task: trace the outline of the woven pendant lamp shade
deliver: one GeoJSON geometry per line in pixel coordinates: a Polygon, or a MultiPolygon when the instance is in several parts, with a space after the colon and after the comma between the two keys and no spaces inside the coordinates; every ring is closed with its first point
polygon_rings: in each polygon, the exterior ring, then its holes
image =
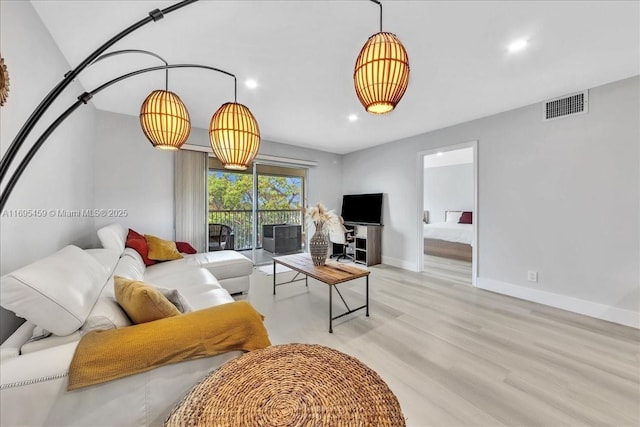
{"type": "Polygon", "coordinates": [[[146,98],[141,107],[140,116],[140,120],[143,131],[145,135],[155,148],[170,150],[177,150],[183,145],[189,136],[191,127],[189,114],[185,106],[178,96],[173,92],[162,90],[155,90],[146,98]]]}
{"type": "Polygon", "coordinates": [[[235,103],[224,103],[214,114],[211,120],[209,129],[211,146],[216,156],[227,169],[244,170],[251,164],[258,151],[260,143],[260,134],[258,124],[249,109],[243,105],[235,103]]]}
{"type": "Polygon", "coordinates": [[[403,45],[394,34],[386,32],[380,32],[370,37],[363,47],[356,61],[354,76],[354,83],[357,96],[367,112],[375,114],[382,114],[392,111],[403,96],[407,88],[410,72],[408,55],[403,45]]]}

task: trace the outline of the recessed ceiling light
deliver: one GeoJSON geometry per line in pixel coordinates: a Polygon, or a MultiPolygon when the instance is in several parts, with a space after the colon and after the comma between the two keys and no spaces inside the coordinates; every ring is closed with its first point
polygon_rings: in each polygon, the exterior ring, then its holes
{"type": "Polygon", "coordinates": [[[525,39],[520,39],[511,43],[508,47],[508,49],[510,53],[514,53],[522,50],[526,48],[529,42],[525,39]]]}
{"type": "Polygon", "coordinates": [[[437,152],[437,156],[442,156],[443,154],[443,152],[437,152]]]}
{"type": "Polygon", "coordinates": [[[245,82],[245,86],[248,88],[253,89],[257,87],[258,85],[257,81],[253,79],[247,79],[245,82]]]}
{"type": "Polygon", "coordinates": [[[352,122],[356,121],[358,120],[358,116],[356,114],[352,114],[348,116],[348,120],[352,122]]]}

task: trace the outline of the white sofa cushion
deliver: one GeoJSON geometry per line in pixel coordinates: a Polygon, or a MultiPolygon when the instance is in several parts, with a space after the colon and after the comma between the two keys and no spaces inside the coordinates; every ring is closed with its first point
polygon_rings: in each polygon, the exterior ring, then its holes
{"type": "Polygon", "coordinates": [[[134,280],[143,280],[146,268],[141,256],[133,249],[129,248],[126,248],[112,275],[119,276],[134,280]]]}
{"type": "Polygon", "coordinates": [[[216,287],[209,285],[198,285],[190,284],[190,285],[178,290],[189,302],[193,310],[198,310],[210,307],[233,302],[235,301],[230,295],[228,291],[221,287],[216,287]]]}
{"type": "Polygon", "coordinates": [[[218,280],[244,276],[250,276],[253,272],[253,262],[245,256],[235,251],[223,250],[224,251],[206,252],[189,255],[187,257],[195,260],[200,267],[208,269],[218,280]]]}
{"type": "Polygon", "coordinates": [[[194,269],[199,267],[196,262],[192,262],[190,257],[185,257],[181,259],[157,263],[146,267],[144,274],[146,279],[153,279],[157,277],[163,277],[169,274],[182,271],[194,269]]]}
{"type": "Polygon", "coordinates": [[[0,300],[3,307],[39,326],[57,335],[64,336],[72,333],[79,329],[85,321],[100,294],[109,274],[108,269],[100,264],[95,258],[76,246],[70,245],[47,257],[12,272],[0,278],[0,300]]]}
{"type": "Polygon", "coordinates": [[[85,251],[96,259],[101,265],[105,267],[108,276],[112,274],[119,261],[119,259],[122,253],[116,250],[110,249],[86,249],[85,251]]]}
{"type": "Polygon", "coordinates": [[[190,255],[185,255],[183,259],[164,262],[147,267],[145,274],[145,278],[149,280],[153,280],[157,277],[161,277],[179,271],[195,267],[199,267],[207,269],[214,275],[216,279],[221,280],[233,277],[250,276],[253,271],[253,262],[243,255],[235,251],[217,251],[213,252],[207,252],[190,255]]]}
{"type": "Polygon", "coordinates": [[[168,273],[161,276],[155,276],[152,280],[145,274],[143,281],[148,283],[157,287],[174,288],[182,292],[183,289],[195,284],[200,285],[205,285],[217,288],[221,288],[221,286],[215,277],[210,272],[205,269],[193,267],[194,268],[185,269],[168,273]]]}
{"type": "Polygon", "coordinates": [[[117,250],[121,254],[124,252],[128,230],[118,223],[113,223],[99,229],[97,232],[100,242],[105,249],[117,250]]]}
{"type": "Polygon", "coordinates": [[[52,335],[44,339],[32,341],[27,341],[20,349],[20,354],[23,355],[36,352],[70,343],[75,341],[79,341],[82,335],[79,330],[73,333],[68,335],[62,336],[52,335]]]}

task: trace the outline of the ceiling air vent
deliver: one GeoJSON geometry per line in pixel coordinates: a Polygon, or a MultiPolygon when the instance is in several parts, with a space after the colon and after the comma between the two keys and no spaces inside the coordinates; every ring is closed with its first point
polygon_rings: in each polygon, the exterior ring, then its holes
{"type": "Polygon", "coordinates": [[[582,114],[588,112],[588,91],[583,91],[577,93],[546,101],[543,105],[543,120],[546,121],[578,114],[582,114]]]}

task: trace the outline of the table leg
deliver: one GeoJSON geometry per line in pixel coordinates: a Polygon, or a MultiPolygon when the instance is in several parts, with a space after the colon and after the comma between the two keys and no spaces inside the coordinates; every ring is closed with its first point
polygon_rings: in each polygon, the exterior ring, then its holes
{"type": "Polygon", "coordinates": [[[273,264],[273,295],[277,294],[276,293],[276,262],[274,259],[273,264]]]}
{"type": "Polygon", "coordinates": [[[366,317],[369,317],[369,277],[367,274],[366,279],[366,317]]]}
{"type": "Polygon", "coordinates": [[[332,287],[333,286],[329,285],[330,296],[329,297],[329,333],[333,333],[332,324],[332,287]]]}

